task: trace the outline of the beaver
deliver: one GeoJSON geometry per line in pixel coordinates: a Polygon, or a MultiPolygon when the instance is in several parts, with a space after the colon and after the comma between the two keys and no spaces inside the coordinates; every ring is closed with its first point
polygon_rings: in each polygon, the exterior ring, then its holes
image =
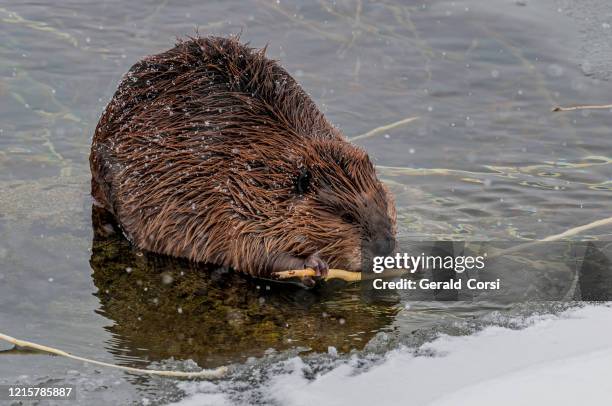
{"type": "Polygon", "coordinates": [[[328,121],[304,90],[277,62],[266,57],[266,48],[256,49],[242,43],[238,37],[197,37],[181,40],[170,50],[144,58],[131,67],[100,118],[93,137],[90,159],[93,200],[113,214],[126,237],[139,248],[156,253],[224,266],[258,277],[270,278],[274,272],[291,269],[313,268],[318,276],[325,276],[329,267],[360,271],[364,258],[392,253],[395,245],[396,221],[394,201],[389,191],[377,178],[373,164],[364,150],[350,143],[342,133],[328,121]]]}

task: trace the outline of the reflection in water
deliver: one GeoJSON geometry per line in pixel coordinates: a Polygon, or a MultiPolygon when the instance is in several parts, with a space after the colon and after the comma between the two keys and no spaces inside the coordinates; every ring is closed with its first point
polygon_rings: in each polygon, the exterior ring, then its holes
{"type": "Polygon", "coordinates": [[[375,333],[389,326],[398,310],[389,300],[366,303],[360,299],[358,288],[347,287],[343,289],[329,285],[316,290],[307,290],[290,285],[251,279],[222,268],[199,265],[182,260],[135,251],[112,223],[112,215],[94,206],[92,210],[94,237],[90,263],[101,306],[98,312],[115,322],[108,329],[118,340],[112,344],[115,356],[154,360],[171,358],[192,359],[202,366],[210,367],[244,359],[250,356],[261,356],[269,348],[279,350],[300,347],[325,353],[331,345],[341,352],[362,348],[375,333]]]}

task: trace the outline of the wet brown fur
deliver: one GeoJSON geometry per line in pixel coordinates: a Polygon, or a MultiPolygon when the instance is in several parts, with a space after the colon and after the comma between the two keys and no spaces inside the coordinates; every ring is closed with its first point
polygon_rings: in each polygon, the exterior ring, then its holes
{"type": "Polygon", "coordinates": [[[365,245],[369,253],[380,253],[394,244],[395,210],[391,196],[377,178],[371,161],[363,150],[349,143],[337,128],[329,123],[310,98],[284,69],[264,56],[265,50],[255,50],[240,43],[237,38],[207,37],[180,41],[175,48],[146,58],[135,64],[125,76],[102,116],[95,131],[90,159],[92,174],[92,193],[95,199],[115,216],[127,237],[142,249],[196,261],[220,264],[257,276],[268,276],[270,272],[296,267],[303,267],[307,258],[317,255],[331,267],[357,270],[361,268],[361,247],[365,245]],[[310,178],[309,188],[300,191],[299,178],[310,178]],[[385,241],[391,244],[380,248],[375,241],[385,241]]]}

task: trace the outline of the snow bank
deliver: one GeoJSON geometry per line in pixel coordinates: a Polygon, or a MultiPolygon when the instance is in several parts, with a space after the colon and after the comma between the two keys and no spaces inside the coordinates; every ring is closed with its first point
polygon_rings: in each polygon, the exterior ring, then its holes
{"type": "MultiPolygon", "coordinates": [[[[284,405],[393,405],[408,404],[415,405],[458,406],[542,404],[571,405],[586,401],[592,404],[603,404],[612,399],[612,388],[609,384],[609,374],[612,363],[612,307],[590,305],[583,308],[571,310],[555,316],[540,316],[532,318],[529,326],[518,331],[500,327],[489,327],[474,335],[458,337],[443,336],[419,348],[415,356],[414,350],[404,349],[391,351],[382,364],[360,373],[347,364],[341,366],[310,381],[303,376],[301,359],[297,357],[289,361],[290,371],[273,377],[265,393],[271,401],[284,405]]],[[[196,393],[179,404],[196,405],[231,403],[226,394],[211,390],[210,383],[208,393],[196,393]]]]}

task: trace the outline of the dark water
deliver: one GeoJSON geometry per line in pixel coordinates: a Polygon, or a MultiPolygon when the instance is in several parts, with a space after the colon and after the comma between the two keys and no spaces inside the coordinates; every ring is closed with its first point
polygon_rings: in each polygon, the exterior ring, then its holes
{"type": "MultiPolygon", "coordinates": [[[[555,104],[612,104],[610,77],[612,62],[612,6],[604,1],[339,1],[264,1],[172,2],[165,1],[117,2],[110,1],[0,2],[0,307],[0,332],[57,347],[80,355],[124,365],[188,369],[194,360],[203,368],[228,363],[257,365],[260,356],[282,356],[299,351],[317,355],[332,347],[342,354],[358,349],[382,354],[401,342],[421,342],[459,320],[480,320],[496,306],[410,303],[410,297],[363,302],[356,286],[307,291],[248,280],[218,269],[205,269],[136,252],[119,236],[102,236],[99,215],[91,210],[88,158],[91,132],[123,73],[142,56],[170,48],[176,37],[195,34],[236,34],[258,48],[268,43],[269,56],[281,61],[335,123],[350,137],[416,115],[418,120],[358,141],[376,161],[380,175],[396,195],[400,238],[419,240],[453,239],[530,241],[612,215],[612,114],[608,110],[550,113],[555,104]]],[[[0,354],[0,383],[76,383],[81,401],[93,404],[143,402],[165,403],[183,396],[172,379],[149,379],[46,356],[12,353],[0,354]]],[[[591,231],[579,238],[611,241],[610,228],[591,231]]]]}

